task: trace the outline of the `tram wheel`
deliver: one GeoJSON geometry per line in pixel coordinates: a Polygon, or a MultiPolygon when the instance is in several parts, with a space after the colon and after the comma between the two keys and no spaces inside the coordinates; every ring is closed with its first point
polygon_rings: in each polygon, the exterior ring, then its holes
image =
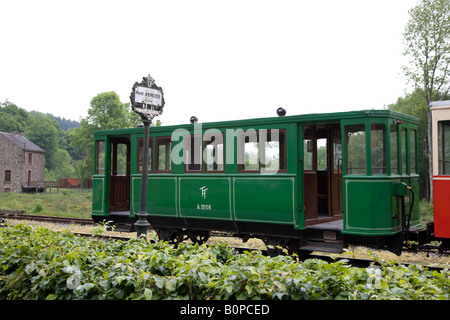
{"type": "Polygon", "coordinates": [[[177,244],[181,242],[183,242],[184,238],[183,235],[183,231],[182,229],[168,228],[154,228],[154,229],[157,234],[159,240],[162,241],[166,241],[171,244],[177,244]]]}
{"type": "Polygon", "coordinates": [[[199,245],[203,244],[208,241],[208,240],[210,237],[210,232],[207,230],[187,230],[187,233],[190,240],[195,244],[199,244],[199,245]]]}

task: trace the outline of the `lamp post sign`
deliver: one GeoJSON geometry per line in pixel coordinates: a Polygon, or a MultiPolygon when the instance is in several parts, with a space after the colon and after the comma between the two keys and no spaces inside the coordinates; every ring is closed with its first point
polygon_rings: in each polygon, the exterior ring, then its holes
{"type": "Polygon", "coordinates": [[[148,76],[143,78],[143,79],[140,83],[136,82],[133,87],[132,94],[131,92],[130,98],[132,105],[133,110],[137,113],[140,114],[143,119],[154,119],[152,118],[159,115],[163,112],[164,102],[163,92],[162,88],[155,85],[155,81],[149,74],[148,76]]]}
{"type": "Polygon", "coordinates": [[[141,184],[140,203],[140,209],[138,214],[137,212],[138,219],[135,224],[138,238],[143,235],[146,236],[147,230],[150,225],[147,219],[147,198],[148,176],[148,161],[149,135],[149,129],[151,122],[154,117],[159,115],[163,112],[164,102],[163,92],[162,88],[155,85],[155,80],[149,75],[139,83],[137,81],[133,86],[130,98],[133,110],[141,116],[144,126],[143,149],[141,184]]]}

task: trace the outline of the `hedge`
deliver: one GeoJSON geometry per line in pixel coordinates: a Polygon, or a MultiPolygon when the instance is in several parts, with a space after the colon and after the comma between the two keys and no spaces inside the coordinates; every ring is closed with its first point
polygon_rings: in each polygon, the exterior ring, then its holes
{"type": "Polygon", "coordinates": [[[133,299],[301,299],[309,300],[328,299],[362,300],[375,299],[450,299],[450,275],[447,267],[440,272],[429,270],[419,265],[406,266],[383,262],[380,267],[358,268],[349,266],[345,260],[329,263],[316,259],[300,261],[294,257],[286,256],[268,257],[254,251],[238,254],[226,244],[204,245],[179,244],[177,248],[164,242],[151,242],[145,239],[105,242],[96,238],[79,237],[68,231],[57,232],[44,228],[20,224],[16,226],[7,225],[0,229],[0,299],[59,299],[63,300],[84,299],[90,300],[133,299]]]}

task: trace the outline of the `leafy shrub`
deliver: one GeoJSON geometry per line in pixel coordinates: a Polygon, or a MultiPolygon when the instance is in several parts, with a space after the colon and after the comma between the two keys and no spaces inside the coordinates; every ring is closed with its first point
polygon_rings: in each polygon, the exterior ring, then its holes
{"type": "Polygon", "coordinates": [[[35,205],[32,211],[32,213],[39,213],[43,211],[43,207],[42,204],[39,203],[35,205]]]}
{"type": "Polygon", "coordinates": [[[164,242],[152,243],[144,239],[106,242],[92,238],[79,237],[69,232],[56,232],[40,227],[17,225],[0,228],[0,299],[292,299],[450,299],[450,276],[447,268],[438,273],[419,266],[406,266],[383,263],[380,268],[352,268],[343,261],[328,263],[320,260],[312,259],[301,262],[287,256],[267,257],[258,252],[235,253],[233,249],[224,244],[205,246],[181,244],[176,248],[164,242]]]}

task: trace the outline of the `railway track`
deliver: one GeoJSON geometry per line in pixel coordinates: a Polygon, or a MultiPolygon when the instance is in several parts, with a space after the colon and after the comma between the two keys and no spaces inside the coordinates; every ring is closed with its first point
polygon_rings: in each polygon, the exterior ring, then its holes
{"type": "MultiPolygon", "coordinates": [[[[8,219],[26,220],[39,221],[59,224],[76,225],[94,225],[95,223],[90,219],[64,217],[46,216],[23,214],[23,211],[0,210],[0,220],[8,219]]],[[[379,264],[373,260],[357,258],[352,257],[338,258],[326,255],[318,254],[311,254],[309,257],[323,260],[329,262],[335,262],[343,259],[347,260],[349,265],[356,267],[361,267],[365,268],[379,264]]],[[[105,241],[118,240],[123,240],[125,241],[131,238],[127,236],[101,235],[95,237],[105,241]]],[[[242,253],[245,251],[259,251],[268,256],[268,250],[243,247],[233,247],[237,252],[242,253]]],[[[119,226],[119,229],[114,229],[114,231],[123,232],[129,232],[132,226],[124,224],[119,226]]],[[[230,237],[232,235],[221,232],[212,232],[212,236],[230,237]]],[[[90,233],[86,233],[74,232],[77,236],[92,237],[94,236],[90,233]]],[[[431,270],[441,270],[444,268],[437,266],[423,266],[431,270]]],[[[422,251],[430,251],[434,248],[426,248],[422,251]]],[[[420,251],[420,249],[415,248],[414,251],[420,251]]],[[[404,265],[411,265],[407,263],[401,263],[404,265]]]]}
{"type": "Polygon", "coordinates": [[[7,210],[0,210],[0,218],[11,218],[19,220],[28,220],[48,222],[64,224],[90,225],[94,225],[92,219],[84,219],[78,218],[62,217],[48,216],[32,215],[24,214],[23,211],[7,210]]]}

